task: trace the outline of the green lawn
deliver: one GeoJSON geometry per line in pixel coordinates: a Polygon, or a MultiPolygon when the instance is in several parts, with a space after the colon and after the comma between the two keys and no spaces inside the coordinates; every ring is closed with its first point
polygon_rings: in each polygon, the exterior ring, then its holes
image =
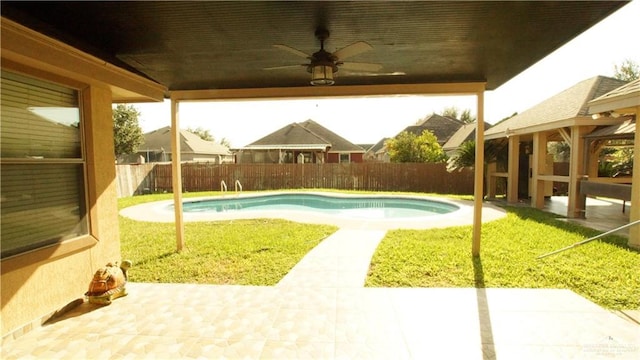
{"type": "MultiPolygon", "coordinates": [[[[132,260],[134,265],[129,273],[131,281],[138,282],[259,285],[275,285],[307,253],[322,240],[337,230],[334,226],[301,224],[277,219],[240,220],[219,222],[197,222],[185,223],[185,235],[186,249],[179,253],[176,250],[175,227],[173,223],[153,223],[136,221],[120,216],[120,232],[122,252],[122,258],[132,260]]],[[[119,199],[119,208],[151,201],[164,200],[172,198],[172,194],[160,194],[131,197],[119,199]]],[[[216,193],[192,193],[184,197],[211,195],[216,193]]]]}
{"type": "Polygon", "coordinates": [[[627,239],[619,236],[609,236],[543,259],[536,259],[540,255],[564,247],[598,234],[598,232],[560,220],[557,216],[534,209],[507,206],[508,217],[482,225],[481,257],[475,259],[470,255],[472,231],[471,226],[429,230],[398,230],[388,232],[374,255],[366,285],[372,287],[494,287],[503,288],[568,288],[608,309],[640,309],[640,278],[637,273],[640,268],[640,253],[627,247],[627,239]]]}
{"type": "MultiPolygon", "coordinates": [[[[508,217],[482,225],[481,258],[475,259],[470,255],[472,226],[427,230],[401,230],[389,231],[374,255],[366,285],[370,287],[496,287],[519,288],[563,288],[570,289],[604,307],[611,309],[640,309],[640,280],[638,273],[640,253],[627,247],[627,238],[610,236],[543,259],[535,259],[540,255],[572,244],[598,234],[598,232],[564,221],[555,215],[524,207],[507,207],[508,217]]],[[[301,224],[280,220],[240,220],[221,222],[185,223],[186,250],[176,253],[174,224],[147,223],[119,217],[123,259],[130,259],[135,263],[130,272],[131,280],[142,282],[174,282],[220,284],[271,285],[276,283],[311,249],[337,229],[332,226],[301,224]]],[[[157,194],[119,199],[119,208],[150,201],[172,199],[172,194],[157,194]]],[[[184,197],[215,195],[220,193],[186,193],[184,197]]]]}

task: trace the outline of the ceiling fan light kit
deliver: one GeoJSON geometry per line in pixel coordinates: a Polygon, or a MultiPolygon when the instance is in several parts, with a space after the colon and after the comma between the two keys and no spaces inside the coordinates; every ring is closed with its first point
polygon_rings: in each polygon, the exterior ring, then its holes
{"type": "Polygon", "coordinates": [[[310,84],[316,86],[326,86],[333,85],[335,82],[333,78],[333,66],[327,65],[315,64],[317,65],[310,66],[311,72],[311,79],[310,84]]]}

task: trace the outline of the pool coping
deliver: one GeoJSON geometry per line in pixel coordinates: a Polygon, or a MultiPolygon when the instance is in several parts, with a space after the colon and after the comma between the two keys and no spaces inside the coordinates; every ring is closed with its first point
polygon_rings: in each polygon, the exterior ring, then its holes
{"type": "MultiPolygon", "coordinates": [[[[281,194],[296,194],[317,195],[346,198],[363,197],[388,198],[402,198],[434,201],[456,205],[460,208],[452,213],[444,214],[438,214],[425,217],[393,219],[369,219],[340,217],[334,215],[315,213],[311,216],[309,212],[291,211],[251,211],[231,213],[195,213],[183,212],[183,221],[187,222],[200,221],[230,221],[244,219],[257,219],[261,218],[282,219],[303,223],[336,225],[341,228],[381,230],[444,228],[454,226],[473,225],[473,202],[469,201],[415,194],[355,194],[313,191],[259,191],[261,192],[239,193],[230,195],[195,197],[186,199],[182,201],[200,201],[213,198],[241,198],[281,194]]],[[[162,200],[128,207],[119,211],[122,216],[139,221],[169,223],[175,221],[175,213],[166,209],[167,205],[173,204],[173,200],[162,200]]],[[[482,212],[482,223],[506,217],[506,210],[484,201],[482,212]]]]}

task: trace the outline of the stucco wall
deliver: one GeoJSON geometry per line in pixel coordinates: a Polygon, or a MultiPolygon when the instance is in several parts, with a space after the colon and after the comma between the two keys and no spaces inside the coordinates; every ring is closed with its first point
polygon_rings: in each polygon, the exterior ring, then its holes
{"type": "Polygon", "coordinates": [[[85,126],[87,165],[87,185],[89,200],[90,228],[91,236],[81,239],[75,239],[58,246],[44,249],[2,261],[1,290],[1,304],[2,308],[1,327],[3,341],[39,325],[53,313],[77,299],[82,299],[94,272],[108,261],[119,261],[120,248],[118,226],[117,205],[111,112],[111,92],[107,87],[101,88],[93,86],[83,90],[83,107],[85,126]]]}

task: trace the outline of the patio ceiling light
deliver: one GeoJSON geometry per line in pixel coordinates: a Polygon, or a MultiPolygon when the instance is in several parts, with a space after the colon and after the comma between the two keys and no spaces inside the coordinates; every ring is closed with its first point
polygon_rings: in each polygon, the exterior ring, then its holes
{"type": "Polygon", "coordinates": [[[333,85],[335,82],[333,78],[333,66],[329,64],[330,65],[321,64],[317,64],[312,66],[311,71],[311,75],[312,73],[310,84],[317,86],[326,86],[333,85]]]}

